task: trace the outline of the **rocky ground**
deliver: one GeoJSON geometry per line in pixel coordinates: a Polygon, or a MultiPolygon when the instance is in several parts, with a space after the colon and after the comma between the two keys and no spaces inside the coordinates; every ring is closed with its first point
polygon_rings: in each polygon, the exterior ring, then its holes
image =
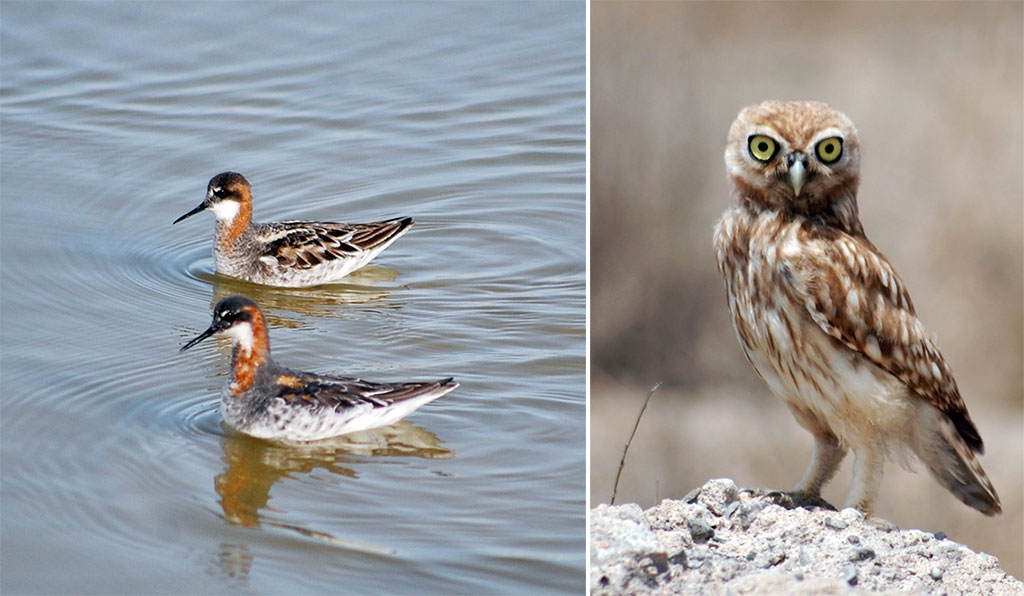
{"type": "Polygon", "coordinates": [[[899,530],[895,525],[876,518],[865,518],[852,508],[837,512],[823,509],[785,509],[766,496],[737,488],[731,479],[711,480],[679,501],[667,500],[644,512],[636,503],[617,506],[599,505],[590,513],[591,561],[589,584],[592,595],[633,594],[828,594],[887,593],[1024,595],[1024,584],[1003,571],[994,556],[976,552],[941,535],[915,530],[899,530]]]}

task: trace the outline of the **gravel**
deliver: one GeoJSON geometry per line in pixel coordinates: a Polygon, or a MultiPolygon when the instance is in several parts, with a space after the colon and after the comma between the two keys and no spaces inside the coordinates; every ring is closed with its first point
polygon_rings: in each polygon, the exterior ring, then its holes
{"type": "Polygon", "coordinates": [[[1024,595],[1024,584],[1003,571],[994,556],[974,552],[938,533],[898,529],[895,525],[876,518],[866,519],[857,510],[785,509],[758,491],[740,491],[731,479],[711,480],[679,501],[667,500],[644,512],[636,503],[617,506],[599,505],[590,514],[590,592],[593,596],[625,594],[844,594],[883,593],[1024,595]]]}

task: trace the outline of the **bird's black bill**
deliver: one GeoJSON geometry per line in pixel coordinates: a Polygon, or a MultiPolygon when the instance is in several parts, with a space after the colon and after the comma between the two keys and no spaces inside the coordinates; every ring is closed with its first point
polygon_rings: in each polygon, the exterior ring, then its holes
{"type": "Polygon", "coordinates": [[[197,344],[203,340],[209,337],[219,330],[212,326],[198,336],[190,341],[181,348],[178,352],[182,352],[188,349],[197,344]]]}
{"type": "Polygon", "coordinates": [[[176,219],[172,224],[173,225],[191,216],[201,212],[207,209],[209,207],[205,201],[192,210],[176,219]]]}

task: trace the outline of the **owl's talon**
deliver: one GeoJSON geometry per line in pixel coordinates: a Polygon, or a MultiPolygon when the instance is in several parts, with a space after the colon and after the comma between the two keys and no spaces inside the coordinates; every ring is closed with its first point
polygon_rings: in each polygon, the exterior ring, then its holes
{"type": "Polygon", "coordinates": [[[746,493],[754,498],[767,501],[773,504],[778,505],[788,510],[791,510],[799,507],[804,508],[821,508],[836,512],[836,508],[819,496],[809,496],[799,491],[787,491],[759,488],[754,487],[741,489],[741,493],[746,493]]]}

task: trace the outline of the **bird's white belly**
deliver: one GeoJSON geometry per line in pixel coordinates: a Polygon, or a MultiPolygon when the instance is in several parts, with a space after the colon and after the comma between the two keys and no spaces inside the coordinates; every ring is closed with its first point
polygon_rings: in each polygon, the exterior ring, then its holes
{"type": "Polygon", "coordinates": [[[261,284],[288,287],[300,287],[335,282],[366,265],[391,243],[357,253],[347,258],[327,260],[309,268],[300,268],[293,265],[280,265],[275,257],[267,256],[257,256],[256,249],[249,246],[240,246],[231,251],[214,249],[216,271],[220,274],[261,284]]]}
{"type": "Polygon", "coordinates": [[[349,258],[329,260],[307,269],[298,269],[292,266],[280,266],[274,258],[266,257],[261,258],[268,266],[270,273],[264,277],[269,280],[281,280],[298,285],[305,285],[319,283],[327,283],[338,280],[368,264],[380,251],[376,250],[358,253],[349,258]]]}
{"type": "Polygon", "coordinates": [[[314,441],[360,431],[368,430],[395,423],[422,405],[441,396],[436,394],[428,394],[381,407],[373,407],[368,403],[337,409],[327,407],[317,408],[291,405],[280,398],[271,399],[265,410],[254,416],[236,399],[225,392],[221,405],[221,414],[229,426],[248,435],[260,438],[287,441],[314,441]]]}
{"type": "Polygon", "coordinates": [[[824,333],[804,312],[802,306],[790,303],[784,308],[767,309],[762,317],[748,311],[745,320],[753,322],[750,344],[743,346],[755,369],[776,396],[789,406],[800,424],[811,431],[828,430],[849,447],[870,444],[889,443],[888,439],[903,438],[912,422],[914,413],[913,400],[908,398],[905,387],[898,379],[824,333]]]}

